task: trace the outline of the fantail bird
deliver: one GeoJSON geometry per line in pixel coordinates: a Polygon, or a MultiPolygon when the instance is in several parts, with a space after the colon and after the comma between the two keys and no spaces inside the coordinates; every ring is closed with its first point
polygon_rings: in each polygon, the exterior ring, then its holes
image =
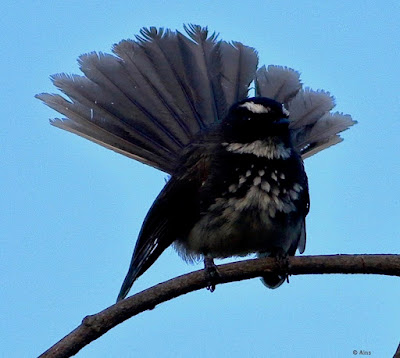
{"type": "MultiPolygon", "coordinates": [[[[207,28],[191,25],[185,28],[189,38],[179,32],[154,28],[142,29],[136,40],[124,40],[113,47],[115,55],[91,53],[79,57],[80,67],[85,76],[60,74],[52,76],[53,84],[67,95],[68,99],[56,94],[40,94],[36,97],[68,118],[51,120],[53,125],[77,134],[171,175],[170,179],[154,202],[143,223],[134,251],[129,270],[118,297],[118,301],[126,297],[134,281],[147,270],[167,247],[173,244],[182,257],[189,259],[204,258],[207,267],[212,269],[213,259],[255,253],[259,256],[282,257],[304,251],[306,239],[305,218],[309,210],[308,183],[302,160],[343,140],[337,135],[355,123],[349,115],[330,112],[334,105],[333,98],[326,92],[303,89],[297,72],[288,68],[276,66],[263,66],[257,70],[258,58],[255,50],[240,43],[219,41],[215,33],[209,35],[207,28]],[[255,96],[248,99],[250,85],[254,80],[255,96]]],[[[271,288],[278,287],[285,279],[284,275],[273,273],[263,276],[264,283],[271,288]]]]}

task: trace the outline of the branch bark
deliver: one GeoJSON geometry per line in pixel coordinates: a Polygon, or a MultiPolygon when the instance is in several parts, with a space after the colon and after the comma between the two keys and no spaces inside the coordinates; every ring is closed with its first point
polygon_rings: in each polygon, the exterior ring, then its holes
{"type": "Polygon", "coordinates": [[[400,342],[395,353],[393,357],[394,358],[400,358],[400,342]]]}
{"type": "MultiPolygon", "coordinates": [[[[85,317],[80,325],[41,355],[40,358],[57,357],[69,357],[76,354],[79,350],[105,333],[112,328],[126,320],[146,310],[150,310],[161,303],[193,291],[199,290],[207,286],[207,280],[202,269],[191,273],[180,276],[147,289],[119,302],[96,314],[85,317]]],[[[400,276],[400,255],[326,255],[324,256],[312,256],[290,257],[288,266],[284,271],[290,275],[313,274],[377,274],[395,276],[400,276]]],[[[258,277],[265,273],[274,272],[282,273],[282,266],[278,264],[276,260],[268,258],[241,261],[217,266],[220,277],[217,283],[225,283],[258,277]]]]}

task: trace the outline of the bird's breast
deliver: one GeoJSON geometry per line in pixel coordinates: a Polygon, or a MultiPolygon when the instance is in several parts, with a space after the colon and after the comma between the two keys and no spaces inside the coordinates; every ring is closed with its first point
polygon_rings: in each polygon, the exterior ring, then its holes
{"type": "Polygon", "coordinates": [[[273,161],[260,158],[253,158],[253,160],[234,160],[235,165],[225,166],[221,165],[220,172],[204,185],[203,203],[200,218],[194,226],[187,237],[178,244],[188,255],[208,254],[215,257],[243,256],[250,253],[267,251],[276,246],[282,246],[287,250],[293,240],[297,240],[298,235],[299,220],[296,213],[299,194],[303,189],[302,185],[293,180],[293,176],[287,172],[273,161]]]}

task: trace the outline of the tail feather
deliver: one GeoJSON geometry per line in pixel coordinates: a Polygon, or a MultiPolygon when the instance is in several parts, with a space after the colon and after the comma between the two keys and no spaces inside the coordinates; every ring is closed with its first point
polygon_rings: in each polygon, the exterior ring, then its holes
{"type": "Polygon", "coordinates": [[[262,283],[267,287],[271,289],[275,289],[279,287],[285,282],[286,278],[286,276],[284,275],[282,275],[270,273],[271,274],[264,274],[261,278],[262,283]]]}
{"type": "Polygon", "coordinates": [[[222,85],[225,95],[226,100],[229,106],[247,97],[250,83],[254,80],[258,63],[258,58],[257,53],[253,48],[245,46],[239,42],[228,43],[223,41],[220,44],[221,48],[222,68],[222,85]]]}
{"type": "Polygon", "coordinates": [[[291,114],[290,116],[292,121],[290,128],[295,129],[308,126],[313,125],[324,115],[330,111],[335,106],[333,97],[328,92],[320,91],[313,91],[307,87],[305,90],[300,90],[294,98],[288,103],[288,108],[291,114]]]}
{"type": "MultiPolygon", "coordinates": [[[[185,89],[179,81],[179,79],[175,74],[161,50],[157,50],[157,46],[149,41],[142,45],[132,40],[124,40],[113,46],[113,52],[122,59],[122,64],[132,84],[130,87],[132,97],[152,108],[157,108],[160,119],[168,121],[166,125],[180,140],[183,144],[187,144],[189,138],[192,133],[198,131],[200,127],[196,121],[189,120],[193,115],[193,109],[187,101],[185,95],[185,89]]],[[[160,41],[157,36],[154,41],[160,41]]],[[[163,41],[169,41],[166,37],[163,41]]],[[[113,75],[117,76],[120,74],[116,73],[113,75]]],[[[169,47],[173,47],[172,43],[169,47]]],[[[114,81],[118,82],[118,78],[114,81]]]]}
{"type": "Polygon", "coordinates": [[[83,55],[79,58],[80,67],[85,76],[59,74],[52,77],[54,83],[70,100],[57,95],[41,94],[36,96],[48,105],[66,116],[66,119],[50,121],[53,125],[85,137],[108,148],[170,173],[176,165],[182,148],[202,129],[208,127],[225,116],[229,108],[233,103],[246,97],[249,85],[254,78],[257,65],[257,55],[254,49],[237,43],[229,44],[217,40],[216,33],[209,35],[207,29],[196,25],[190,25],[185,28],[189,38],[178,32],[154,28],[142,29],[136,40],[124,40],[114,46],[113,51],[117,56],[100,53],[91,53],[83,55]]]}
{"type": "Polygon", "coordinates": [[[191,25],[183,27],[190,37],[190,39],[177,31],[177,38],[183,61],[184,71],[192,88],[191,95],[194,107],[197,107],[198,114],[201,122],[201,128],[207,127],[216,120],[225,116],[227,105],[221,83],[222,62],[221,61],[219,42],[215,42],[217,38],[214,32],[209,37],[207,29],[196,25],[191,25]]]}
{"type": "Polygon", "coordinates": [[[187,141],[189,141],[191,134],[196,133],[204,126],[203,119],[198,112],[191,88],[192,84],[188,82],[180,41],[178,39],[178,34],[169,30],[157,29],[153,27],[151,29],[141,29],[141,36],[137,36],[137,41],[123,41],[113,49],[118,54],[118,47],[129,42],[133,48],[131,55],[132,62],[143,71],[152,71],[166,90],[172,95],[170,99],[173,105],[177,106],[182,112],[186,114],[186,118],[178,118],[176,125],[186,129],[187,141]],[[138,58],[135,53],[138,53],[138,58]]]}
{"type": "Polygon", "coordinates": [[[321,150],[338,143],[342,141],[342,140],[338,134],[356,123],[356,122],[352,120],[351,116],[338,113],[328,113],[317,119],[312,125],[302,127],[292,132],[292,137],[295,148],[302,154],[303,158],[308,157],[315,154],[321,150]]]}
{"type": "Polygon", "coordinates": [[[298,72],[292,69],[286,67],[270,65],[267,69],[264,65],[257,71],[256,78],[256,92],[257,96],[261,96],[271,98],[286,105],[300,90],[302,86],[300,80],[298,72]]]}
{"type": "MultiPolygon", "coordinates": [[[[261,278],[262,283],[267,287],[271,289],[274,289],[280,287],[286,279],[286,275],[282,274],[272,273],[265,273],[261,278]]],[[[274,255],[273,254],[263,253],[259,253],[258,252],[257,257],[261,258],[266,257],[274,257],[274,255]]]]}
{"type": "MultiPolygon", "coordinates": [[[[91,82],[96,84],[100,88],[101,104],[106,105],[109,103],[108,107],[116,116],[119,121],[128,123],[131,127],[138,128],[142,128],[150,134],[156,136],[161,143],[165,143],[166,148],[176,151],[187,143],[187,134],[183,132],[182,127],[176,125],[171,128],[170,123],[175,121],[178,116],[173,116],[171,112],[167,110],[159,98],[143,88],[143,79],[139,82],[130,74],[122,62],[114,56],[110,55],[92,53],[84,55],[79,58],[81,70],[91,82]],[[164,113],[160,117],[159,113],[164,113]]],[[[141,79],[138,75],[136,79],[141,79]]]]}
{"type": "Polygon", "coordinates": [[[176,152],[180,147],[179,143],[173,136],[158,120],[155,113],[152,113],[142,106],[137,101],[133,102],[126,98],[121,98],[116,90],[108,90],[94,82],[89,78],[75,75],[71,76],[61,74],[52,77],[54,84],[72,99],[68,109],[73,110],[81,106],[86,107],[86,116],[85,120],[96,124],[103,128],[115,131],[110,133],[117,133],[121,131],[143,143],[145,149],[151,150],[156,154],[161,154],[157,151],[170,152],[176,152]]]}
{"type": "Polygon", "coordinates": [[[55,118],[50,121],[52,125],[83,137],[114,151],[162,170],[169,172],[174,169],[173,163],[170,159],[173,153],[166,152],[162,152],[155,154],[156,151],[146,149],[146,143],[131,137],[125,132],[103,120],[99,122],[86,120],[90,114],[87,113],[91,110],[86,107],[78,104],[71,106],[71,102],[67,101],[62,97],[58,95],[52,95],[43,93],[35,96],[44,101],[50,107],[67,116],[69,120],[55,118]]]}
{"type": "Polygon", "coordinates": [[[313,155],[321,151],[339,143],[343,141],[343,137],[342,139],[339,135],[334,135],[327,140],[325,141],[321,141],[317,142],[312,145],[309,146],[302,151],[302,159],[304,160],[313,155]]]}

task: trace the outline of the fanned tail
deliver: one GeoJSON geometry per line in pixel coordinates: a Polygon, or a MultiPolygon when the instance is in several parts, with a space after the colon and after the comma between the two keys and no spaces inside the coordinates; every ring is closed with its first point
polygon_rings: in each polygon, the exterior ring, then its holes
{"type": "Polygon", "coordinates": [[[114,46],[113,51],[115,55],[96,53],[83,54],[79,59],[80,68],[85,76],[60,74],[52,76],[52,81],[69,99],[56,94],[40,94],[36,96],[49,106],[67,117],[51,120],[53,125],[84,137],[111,149],[169,173],[175,168],[182,149],[200,131],[223,119],[229,108],[233,103],[246,97],[249,85],[253,81],[257,65],[257,55],[254,49],[238,43],[230,44],[218,40],[215,33],[209,35],[207,29],[196,25],[184,26],[189,38],[178,32],[151,27],[142,29],[135,40],[124,40],[114,46]]]}
{"type": "Polygon", "coordinates": [[[264,65],[257,71],[256,78],[256,95],[270,98],[282,103],[287,106],[289,101],[295,96],[302,87],[300,80],[300,76],[298,72],[292,69],[286,67],[271,65],[269,65],[267,69],[264,65]]]}
{"type": "Polygon", "coordinates": [[[174,32],[168,29],[143,28],[135,40],[124,40],[113,46],[114,55],[93,52],[79,57],[80,68],[85,76],[60,74],[52,76],[52,81],[69,99],[56,94],[40,94],[35,96],[67,118],[51,120],[53,125],[84,137],[113,150],[169,173],[176,167],[181,151],[197,133],[224,118],[231,105],[247,97],[250,83],[255,79],[256,95],[272,98],[285,104],[290,112],[292,136],[295,147],[304,159],[341,141],[339,133],[356,123],[349,115],[329,112],[334,106],[333,98],[326,92],[303,89],[297,72],[289,68],[277,66],[263,66],[256,72],[258,58],[255,50],[238,42],[218,41],[215,33],[209,35],[208,30],[197,25],[189,25],[184,27],[188,37],[179,32],[174,32]]]}
{"type": "Polygon", "coordinates": [[[349,115],[345,115],[337,112],[333,113],[330,112],[335,105],[333,97],[328,92],[320,91],[314,91],[308,88],[303,91],[298,72],[288,68],[272,65],[267,68],[264,66],[257,71],[256,80],[256,95],[272,98],[284,104],[290,112],[292,139],[294,146],[302,156],[305,159],[343,140],[339,134],[356,123],[349,115]]]}

